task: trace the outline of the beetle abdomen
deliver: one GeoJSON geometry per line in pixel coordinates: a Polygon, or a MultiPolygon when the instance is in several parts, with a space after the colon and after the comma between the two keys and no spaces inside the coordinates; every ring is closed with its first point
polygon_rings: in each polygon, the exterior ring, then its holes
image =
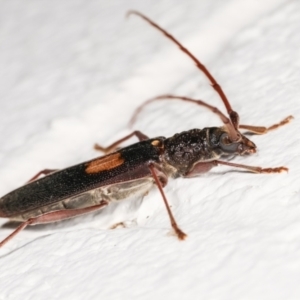
{"type": "Polygon", "coordinates": [[[132,145],[110,154],[51,174],[47,176],[27,184],[11,192],[0,199],[0,217],[10,218],[22,215],[25,213],[40,209],[47,206],[55,205],[61,201],[67,199],[83,194],[100,187],[122,183],[151,176],[148,166],[149,162],[159,162],[159,149],[152,144],[152,141],[158,139],[151,139],[132,145]]]}
{"type": "Polygon", "coordinates": [[[41,215],[55,211],[59,211],[71,209],[80,209],[93,206],[99,205],[104,200],[108,202],[119,201],[127,199],[133,197],[143,196],[150,190],[153,185],[153,178],[146,178],[144,179],[134,180],[134,181],[106,186],[83,193],[43,207],[35,209],[25,213],[10,218],[15,221],[25,221],[31,218],[37,217],[41,215]]]}

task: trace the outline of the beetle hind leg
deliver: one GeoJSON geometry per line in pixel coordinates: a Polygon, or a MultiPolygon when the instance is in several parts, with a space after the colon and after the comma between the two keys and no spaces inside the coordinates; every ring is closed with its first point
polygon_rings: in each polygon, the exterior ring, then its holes
{"type": "Polygon", "coordinates": [[[30,223],[30,220],[29,220],[26,221],[21,224],[8,236],[3,240],[0,243],[0,249],[3,246],[16,235],[25,228],[32,223],[30,223]]]}
{"type": "Polygon", "coordinates": [[[11,234],[2,241],[0,243],[0,248],[3,246],[21,231],[29,225],[43,224],[48,223],[54,222],[71,218],[81,215],[96,211],[108,205],[107,201],[103,200],[100,204],[94,206],[78,209],[72,209],[55,211],[41,215],[37,217],[28,219],[17,227],[11,234]]]}

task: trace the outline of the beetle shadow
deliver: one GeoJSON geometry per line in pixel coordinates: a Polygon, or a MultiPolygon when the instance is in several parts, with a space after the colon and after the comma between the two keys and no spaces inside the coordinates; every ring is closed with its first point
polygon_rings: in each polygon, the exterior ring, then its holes
{"type": "Polygon", "coordinates": [[[255,136],[259,135],[250,131],[247,131],[243,133],[243,135],[248,136],[255,136]]]}
{"type": "MultiPolygon", "coordinates": [[[[49,223],[47,224],[37,224],[33,226],[30,226],[30,225],[23,229],[22,231],[30,231],[34,232],[44,230],[53,230],[57,227],[55,223],[49,223]]],[[[22,224],[22,222],[8,220],[7,222],[3,224],[0,228],[13,230],[17,228],[18,226],[22,224]]],[[[63,220],[59,222],[64,222],[64,226],[68,226],[72,227],[71,223],[72,222],[67,222],[71,220],[63,220]],[[67,224],[69,223],[69,225],[67,224]]]]}
{"type": "MultiPolygon", "coordinates": [[[[36,236],[18,247],[2,255],[0,255],[0,259],[8,256],[28,245],[35,242],[40,239],[46,238],[51,235],[56,233],[60,230],[59,229],[63,228],[67,230],[73,227],[75,228],[77,223],[81,221],[80,220],[80,219],[87,217],[85,216],[78,216],[77,218],[73,218],[56,222],[44,224],[37,224],[33,226],[28,226],[21,231],[21,233],[24,231],[31,232],[31,233],[35,232],[39,236],[36,236]],[[79,221],[74,223],[74,219],[79,219],[79,220],[79,221]]],[[[1,224],[0,229],[10,229],[12,233],[22,222],[21,222],[9,220],[2,225],[1,224]]],[[[97,211],[96,213],[93,214],[97,214],[97,211]]],[[[10,240],[9,243],[11,242],[10,240]]]]}
{"type": "MultiPolygon", "coordinates": [[[[0,259],[7,257],[8,257],[12,254],[16,252],[30,244],[35,242],[35,241],[46,237],[51,235],[53,233],[50,233],[43,235],[35,238],[35,239],[29,241],[18,247],[14,249],[9,251],[9,252],[2,255],[0,255],[0,259]]],[[[14,222],[12,223],[18,224],[20,223],[14,222]]],[[[6,224],[5,222],[4,226],[6,224]]],[[[9,223],[11,222],[6,222],[9,223]]]]}
{"type": "MultiPolygon", "coordinates": [[[[120,203],[112,203],[107,207],[98,211],[84,215],[79,216],[72,218],[51,223],[43,224],[37,224],[33,226],[28,226],[23,230],[32,233],[34,232],[40,235],[35,237],[11,251],[2,255],[0,255],[0,259],[9,255],[19,250],[27,245],[36,241],[36,240],[44,238],[56,233],[61,229],[67,230],[69,229],[74,230],[90,228],[100,230],[109,230],[117,228],[121,225],[123,221],[127,220],[127,218],[121,220],[121,221],[117,219],[113,222],[116,226],[111,226],[105,222],[102,225],[98,224],[98,219],[105,218],[111,218],[111,214],[123,205],[120,203]],[[94,226],[87,226],[90,222],[90,221],[94,222],[95,220],[94,226]],[[81,228],[80,224],[85,224],[81,228]]],[[[10,229],[12,233],[22,222],[9,220],[1,225],[0,229],[10,229]]],[[[129,208],[133,205],[137,204],[138,207],[141,203],[143,198],[132,201],[128,201],[129,208]]],[[[126,227],[125,225],[121,227],[126,227]]]]}
{"type": "MultiPolygon", "coordinates": [[[[21,231],[33,232],[48,231],[46,230],[53,231],[53,232],[58,229],[63,228],[70,228],[74,227],[78,222],[79,224],[78,220],[88,218],[88,216],[79,216],[72,218],[55,222],[43,224],[34,224],[33,226],[29,225],[21,231]],[[76,220],[75,222],[73,221],[76,220]]],[[[0,228],[1,229],[8,229],[15,230],[18,226],[22,224],[24,222],[12,221],[14,220],[9,220],[3,224],[0,228]]],[[[94,212],[94,215],[98,214],[100,212],[94,212]]]]}
{"type": "Polygon", "coordinates": [[[231,169],[233,170],[229,170],[222,172],[209,172],[213,175],[224,175],[232,173],[247,174],[251,174],[255,175],[258,174],[250,171],[244,170],[231,169]]]}
{"type": "Polygon", "coordinates": [[[230,169],[232,170],[220,171],[209,171],[209,173],[201,174],[198,176],[194,176],[186,179],[195,178],[196,178],[204,176],[210,177],[224,175],[233,173],[244,174],[251,174],[256,175],[259,173],[256,173],[246,170],[230,169]]]}

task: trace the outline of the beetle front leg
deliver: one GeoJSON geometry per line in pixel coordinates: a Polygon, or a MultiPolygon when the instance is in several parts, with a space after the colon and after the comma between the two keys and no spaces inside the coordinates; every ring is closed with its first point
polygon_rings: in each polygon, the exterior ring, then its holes
{"type": "Polygon", "coordinates": [[[194,165],[192,169],[187,172],[184,176],[186,178],[194,177],[201,174],[206,173],[211,169],[216,166],[218,165],[216,161],[214,159],[213,161],[205,162],[200,162],[194,165]]]}
{"type": "MultiPolygon", "coordinates": [[[[178,226],[176,221],[169,206],[167,199],[163,190],[163,186],[159,177],[156,173],[156,169],[153,165],[149,165],[149,168],[156,183],[164,201],[170,220],[172,228],[173,228],[179,240],[184,240],[187,236],[178,226]]],[[[160,173],[159,169],[158,172],[160,173]]]]}
{"type": "Polygon", "coordinates": [[[294,117],[293,116],[289,116],[287,117],[278,123],[272,125],[268,127],[261,126],[243,125],[239,125],[239,129],[244,129],[254,134],[265,134],[272,130],[276,129],[289,123],[294,117]]]}
{"type": "Polygon", "coordinates": [[[134,136],[136,136],[139,140],[140,141],[149,139],[149,137],[137,130],[135,131],[134,131],[130,134],[118,140],[109,146],[108,147],[104,147],[98,144],[95,144],[93,149],[104,152],[105,154],[114,151],[117,147],[119,145],[125,141],[129,139],[134,136]]]}
{"type": "Polygon", "coordinates": [[[221,164],[238,168],[244,169],[254,173],[258,173],[259,174],[263,173],[267,174],[276,173],[288,172],[288,168],[283,166],[272,168],[264,168],[255,166],[251,166],[240,164],[233,163],[229,162],[216,160],[215,162],[219,165],[220,164],[221,164]]]}
{"type": "Polygon", "coordinates": [[[288,169],[288,168],[281,166],[282,167],[269,168],[265,168],[240,164],[233,163],[225,161],[215,160],[207,162],[202,162],[195,164],[196,165],[183,176],[188,178],[196,176],[207,172],[214,167],[218,166],[219,165],[224,165],[231,166],[237,168],[244,169],[251,172],[260,174],[263,173],[267,174],[274,173],[280,173],[286,171],[287,173],[288,169]]]}
{"type": "Polygon", "coordinates": [[[2,241],[0,243],[0,248],[3,246],[21,231],[29,225],[32,225],[48,223],[54,222],[71,218],[81,215],[96,211],[108,205],[107,201],[103,200],[100,204],[94,206],[78,209],[73,209],[61,210],[48,213],[45,214],[34,218],[31,218],[21,224],[7,237],[2,241]]]}

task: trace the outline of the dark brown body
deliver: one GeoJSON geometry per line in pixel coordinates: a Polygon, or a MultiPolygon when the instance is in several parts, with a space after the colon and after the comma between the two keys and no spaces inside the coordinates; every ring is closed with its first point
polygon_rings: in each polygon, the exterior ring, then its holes
{"type": "Polygon", "coordinates": [[[227,132],[216,127],[202,129],[195,129],[177,134],[168,139],[161,137],[145,140],[129,146],[107,155],[58,171],[29,183],[0,198],[0,217],[10,218],[16,220],[24,220],[54,211],[72,209],[77,209],[99,204],[103,200],[108,201],[121,200],[132,194],[145,194],[154,181],[149,168],[150,164],[154,165],[163,186],[167,183],[167,177],[171,176],[175,177],[188,175],[193,169],[194,165],[203,162],[207,162],[228,154],[220,148],[220,137],[227,132]],[[108,191],[114,189],[118,191],[114,193],[108,191]]]}

